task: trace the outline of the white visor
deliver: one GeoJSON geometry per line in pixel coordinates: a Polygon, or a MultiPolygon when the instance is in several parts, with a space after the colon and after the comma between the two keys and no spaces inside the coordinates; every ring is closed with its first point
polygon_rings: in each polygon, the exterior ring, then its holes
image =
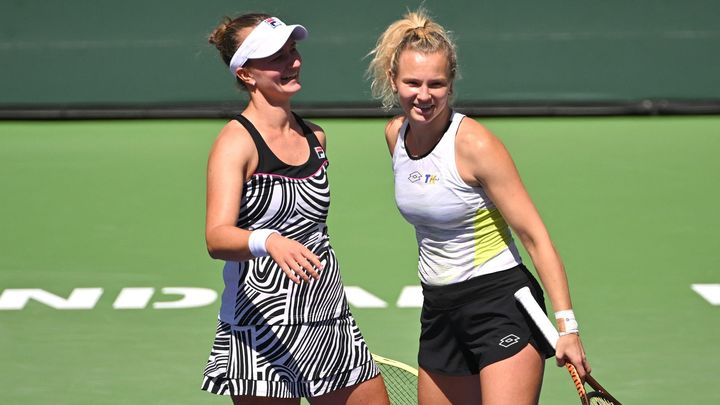
{"type": "Polygon", "coordinates": [[[250,33],[242,43],[233,56],[229,64],[229,68],[232,75],[235,76],[237,69],[243,66],[248,59],[256,59],[268,57],[280,50],[289,38],[297,40],[305,39],[308,35],[307,29],[301,25],[286,25],[279,19],[275,17],[270,17],[260,22],[250,33]]]}

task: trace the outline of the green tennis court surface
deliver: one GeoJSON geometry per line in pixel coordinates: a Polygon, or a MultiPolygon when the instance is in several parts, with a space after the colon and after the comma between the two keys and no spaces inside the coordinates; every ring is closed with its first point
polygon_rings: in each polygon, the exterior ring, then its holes
{"type": "MultiPolygon", "coordinates": [[[[210,146],[223,121],[168,121],[0,122],[0,338],[0,404],[172,404],[231,403],[199,390],[200,377],[213,338],[218,302],[213,294],[221,290],[221,264],[206,256],[203,237],[205,160],[210,146]]],[[[720,116],[490,119],[482,121],[504,140],[510,150],[566,264],[582,334],[596,378],[626,404],[708,404],[720,401],[717,386],[720,358],[720,305],[712,305],[714,284],[720,284],[718,249],[720,221],[720,116]]],[[[373,352],[415,365],[418,326],[415,235],[394,207],[390,162],[382,134],[384,120],[315,119],[327,131],[333,199],[329,227],[357,320],[373,352]]],[[[565,371],[548,362],[541,404],[576,404],[576,393],[565,371]]]]}

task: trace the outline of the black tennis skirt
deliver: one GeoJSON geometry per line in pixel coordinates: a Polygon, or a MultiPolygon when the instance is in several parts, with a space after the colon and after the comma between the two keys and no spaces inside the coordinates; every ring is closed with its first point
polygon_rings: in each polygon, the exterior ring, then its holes
{"type": "Polygon", "coordinates": [[[514,292],[527,285],[545,312],[543,292],[538,282],[524,265],[520,265],[510,269],[476,277],[462,282],[440,286],[423,285],[424,302],[421,314],[421,331],[418,360],[420,366],[427,371],[450,375],[477,375],[483,367],[514,356],[530,343],[546,358],[554,356],[555,351],[514,297],[514,292]]]}

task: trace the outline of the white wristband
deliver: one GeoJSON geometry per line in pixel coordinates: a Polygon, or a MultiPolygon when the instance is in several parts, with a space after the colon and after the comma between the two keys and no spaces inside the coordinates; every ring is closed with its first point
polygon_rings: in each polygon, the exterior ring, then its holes
{"type": "Polygon", "coordinates": [[[557,321],[560,336],[562,336],[573,333],[577,334],[579,333],[578,324],[575,318],[573,310],[564,310],[555,312],[555,317],[557,321]]]}
{"type": "Polygon", "coordinates": [[[251,232],[249,237],[248,244],[249,249],[252,255],[256,257],[263,257],[268,255],[266,247],[266,242],[269,236],[275,233],[279,234],[279,232],[275,230],[271,229],[258,229],[251,232]]]}

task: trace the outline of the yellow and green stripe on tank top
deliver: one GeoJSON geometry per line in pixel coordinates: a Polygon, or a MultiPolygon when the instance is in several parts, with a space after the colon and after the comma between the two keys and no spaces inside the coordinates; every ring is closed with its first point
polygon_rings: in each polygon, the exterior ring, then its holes
{"type": "Polygon", "coordinates": [[[477,211],[473,221],[474,225],[474,239],[475,243],[474,266],[480,266],[498,254],[509,246],[511,239],[509,227],[500,213],[495,207],[491,209],[480,209],[477,211]]]}

